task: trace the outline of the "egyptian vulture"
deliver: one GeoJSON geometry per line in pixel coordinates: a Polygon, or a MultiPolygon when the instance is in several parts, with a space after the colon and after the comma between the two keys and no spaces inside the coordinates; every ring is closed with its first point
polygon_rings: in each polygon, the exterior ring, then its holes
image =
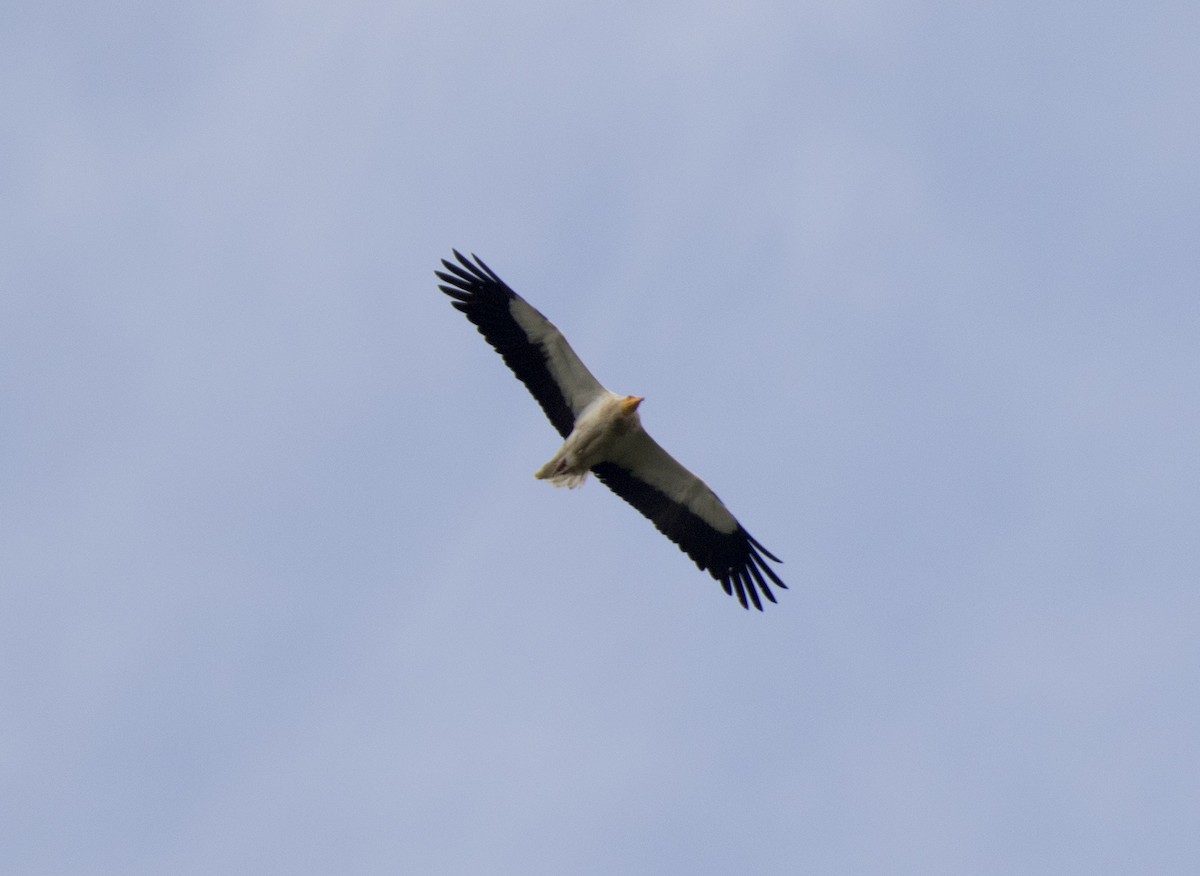
{"type": "Polygon", "coordinates": [[[727,594],[736,595],[741,605],[762,610],[761,596],[776,603],[767,579],[782,589],[787,587],[763,559],[781,562],[747,532],[703,481],[681,465],[643,430],[637,410],[643,398],[614,394],[601,385],[584,365],[555,326],[517,294],[475,255],[471,261],[454,249],[458,264],[442,259],[445,271],[435,271],[441,291],[453,299],[452,306],[464,313],[532,394],[565,442],[535,476],[557,486],[578,487],[590,472],[647,518],[695,562],[721,584],[727,594]]]}

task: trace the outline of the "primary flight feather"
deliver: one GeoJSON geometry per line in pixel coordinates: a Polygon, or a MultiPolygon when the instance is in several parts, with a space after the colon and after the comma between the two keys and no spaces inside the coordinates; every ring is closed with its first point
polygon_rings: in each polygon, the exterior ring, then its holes
{"type": "Polygon", "coordinates": [[[454,249],[457,263],[442,259],[445,271],[434,271],[455,308],[464,313],[533,395],[565,442],[534,476],[571,489],[582,484],[589,471],[646,517],[747,609],[750,604],[762,611],[761,596],[775,603],[770,584],[787,588],[765,560],[780,562],[743,528],[711,489],[658,445],[642,428],[637,410],[643,398],[610,393],[588,370],[555,326],[504,283],[477,255],[470,260],[454,249]]]}

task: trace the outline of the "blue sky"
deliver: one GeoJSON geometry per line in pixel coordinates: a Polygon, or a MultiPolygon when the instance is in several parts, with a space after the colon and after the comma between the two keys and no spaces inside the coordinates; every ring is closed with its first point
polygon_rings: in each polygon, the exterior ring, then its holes
{"type": "Polygon", "coordinates": [[[1184,873],[1200,862],[1200,559],[1197,436],[1200,432],[1200,13],[1194,3],[859,3],[836,4],[501,4],[15,4],[0,24],[0,454],[0,821],[0,870],[16,873],[1184,873]],[[556,324],[609,388],[646,396],[642,419],[654,436],[710,483],[757,538],[782,557],[791,589],[764,614],[747,613],[601,484],[558,492],[530,477],[558,443],[535,403],[436,288],[432,271],[453,246],[477,253],[556,324]]]}

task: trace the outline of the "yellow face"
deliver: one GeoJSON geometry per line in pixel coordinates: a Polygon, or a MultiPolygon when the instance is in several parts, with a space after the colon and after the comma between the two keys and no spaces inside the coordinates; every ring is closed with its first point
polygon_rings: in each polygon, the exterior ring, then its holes
{"type": "Polygon", "coordinates": [[[643,397],[627,396],[621,400],[621,407],[623,412],[627,415],[633,413],[644,399],[643,397]]]}

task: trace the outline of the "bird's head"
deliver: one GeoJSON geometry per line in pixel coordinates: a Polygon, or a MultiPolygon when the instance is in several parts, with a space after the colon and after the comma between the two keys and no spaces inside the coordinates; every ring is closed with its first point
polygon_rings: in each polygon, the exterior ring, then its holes
{"type": "Polygon", "coordinates": [[[623,398],[620,403],[622,413],[626,416],[632,415],[637,409],[645,398],[630,395],[623,398]]]}

